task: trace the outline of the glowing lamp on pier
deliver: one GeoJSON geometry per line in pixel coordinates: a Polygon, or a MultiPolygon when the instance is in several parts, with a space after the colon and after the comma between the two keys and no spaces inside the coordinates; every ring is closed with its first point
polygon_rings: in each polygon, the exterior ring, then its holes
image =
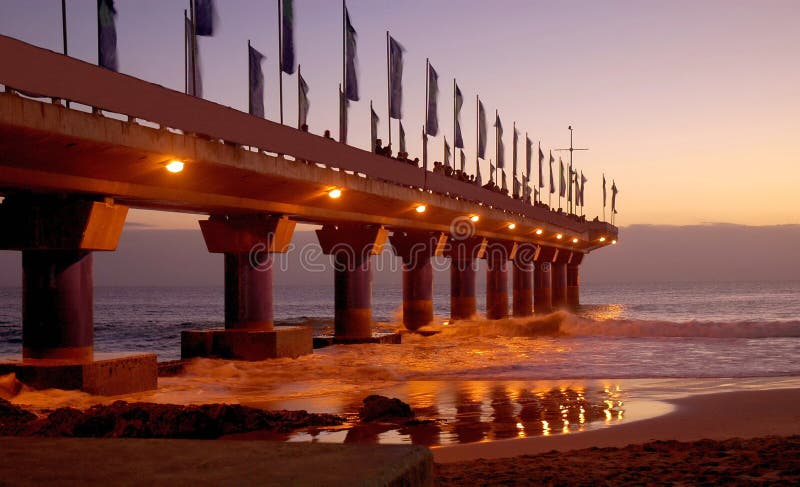
{"type": "Polygon", "coordinates": [[[473,215],[470,217],[470,221],[474,223],[477,223],[479,220],[480,219],[478,215],[473,215]]]}
{"type": "Polygon", "coordinates": [[[172,160],[165,165],[166,170],[171,173],[179,173],[183,171],[185,166],[184,162],[177,160],[172,160]]]}
{"type": "Polygon", "coordinates": [[[606,241],[606,237],[600,237],[599,239],[599,243],[600,241],[601,243],[606,241]]]}
{"type": "Polygon", "coordinates": [[[543,234],[543,230],[541,229],[536,229],[535,234],[537,235],[541,235],[543,234]]]}
{"type": "Polygon", "coordinates": [[[612,246],[613,245],[617,244],[617,240],[612,240],[611,244],[612,242],[612,246]]]}
{"type": "Polygon", "coordinates": [[[415,211],[418,213],[424,213],[427,209],[426,205],[422,204],[416,206],[415,211]]]}
{"type": "Polygon", "coordinates": [[[557,234],[556,235],[556,239],[561,240],[563,237],[564,236],[560,233],[559,233],[557,234]]]}
{"type": "Polygon", "coordinates": [[[572,241],[573,244],[577,244],[579,240],[577,239],[579,238],[573,238],[572,241]]]}
{"type": "Polygon", "coordinates": [[[341,197],[342,193],[341,189],[337,188],[332,188],[334,189],[329,190],[328,195],[331,199],[337,199],[341,197]]]}
{"type": "Polygon", "coordinates": [[[508,225],[508,229],[510,230],[514,230],[516,228],[516,224],[514,223],[509,223],[508,225]]]}

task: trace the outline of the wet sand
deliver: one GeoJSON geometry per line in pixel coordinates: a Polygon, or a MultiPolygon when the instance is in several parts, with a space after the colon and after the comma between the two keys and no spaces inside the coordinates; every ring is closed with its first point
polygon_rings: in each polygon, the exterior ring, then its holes
{"type": "MultiPolygon", "coordinates": [[[[753,438],[769,436],[800,435],[800,389],[776,389],[759,391],[746,391],[692,396],[668,401],[674,406],[674,411],[653,418],[621,423],[612,427],[570,434],[455,445],[433,448],[434,460],[438,463],[464,462],[480,459],[497,459],[539,454],[555,450],[563,452],[591,448],[623,447],[660,440],[673,440],[687,442],[705,439],[724,440],[735,438],[753,438]]],[[[518,459],[496,463],[499,469],[513,468],[518,459]]],[[[475,466],[474,461],[461,467],[475,466]]],[[[674,446],[678,452],[682,447],[674,446]]]]}
{"type": "Polygon", "coordinates": [[[436,464],[436,485],[459,487],[472,484],[479,478],[481,485],[614,485],[798,485],[800,481],[800,436],[723,440],[702,440],[694,442],[659,441],[619,448],[595,448],[516,457],[512,459],[478,460],[458,463],[436,464]]]}

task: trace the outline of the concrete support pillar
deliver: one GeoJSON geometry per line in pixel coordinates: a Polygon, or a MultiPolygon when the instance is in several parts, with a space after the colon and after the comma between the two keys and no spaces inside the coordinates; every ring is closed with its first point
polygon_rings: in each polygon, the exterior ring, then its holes
{"type": "Polygon", "coordinates": [[[492,241],[487,247],[486,259],[487,263],[486,319],[502,319],[507,318],[509,313],[508,302],[508,264],[509,260],[513,259],[516,251],[516,244],[512,242],[492,241]]]}
{"type": "Polygon", "coordinates": [[[552,302],[554,309],[563,308],[568,306],[567,293],[567,265],[571,257],[571,252],[567,250],[559,249],[554,259],[552,266],[552,302]]]}
{"type": "Polygon", "coordinates": [[[567,265],[567,302],[568,306],[574,309],[580,305],[580,286],[579,267],[585,254],[573,252],[570,262],[567,265]]]}
{"type": "Polygon", "coordinates": [[[200,221],[201,230],[209,252],[224,254],[225,316],[224,329],[186,330],[181,333],[181,358],[207,357],[254,361],[283,357],[294,357],[311,353],[313,349],[313,339],[311,329],[307,327],[293,326],[274,327],[272,253],[287,252],[296,223],[283,216],[251,214],[239,215],[212,215],[208,220],[200,221]]]}
{"type": "Polygon", "coordinates": [[[552,265],[552,304],[555,309],[561,308],[567,306],[567,264],[559,262],[554,262],[552,265]]]}
{"type": "Polygon", "coordinates": [[[466,320],[471,318],[477,313],[476,298],[476,275],[477,275],[475,263],[472,259],[464,259],[462,260],[452,260],[450,269],[451,283],[451,320],[466,320]]]}
{"type": "Polygon", "coordinates": [[[431,262],[431,256],[441,256],[447,241],[447,236],[440,232],[426,232],[397,230],[389,238],[395,252],[403,260],[403,322],[405,327],[410,330],[416,330],[431,323],[434,317],[433,308],[433,272],[431,262]]]}
{"type": "Polygon", "coordinates": [[[514,317],[525,317],[533,315],[533,284],[534,260],[538,247],[530,243],[523,243],[518,246],[513,263],[513,276],[512,280],[513,284],[512,313],[514,317]]]}
{"type": "Polygon", "coordinates": [[[23,258],[23,358],[89,361],[93,359],[93,293],[92,252],[77,250],[50,251],[24,250],[23,258]]]}
{"type": "Polygon", "coordinates": [[[224,253],[225,317],[225,328],[232,330],[271,330],[273,326],[273,292],[272,253],[287,252],[296,223],[285,217],[266,215],[213,215],[209,220],[201,221],[200,225],[209,253],[224,253]]]}
{"type": "Polygon", "coordinates": [[[537,314],[544,314],[552,312],[553,308],[552,295],[552,261],[558,251],[554,248],[550,247],[540,247],[536,255],[534,271],[534,309],[537,314]]]}
{"type": "Polygon", "coordinates": [[[343,253],[334,255],[334,292],[335,306],[334,325],[336,338],[351,339],[371,338],[372,334],[372,315],[371,311],[372,281],[371,256],[348,256],[343,253]]]}
{"type": "Polygon", "coordinates": [[[344,341],[363,340],[372,338],[372,312],[371,308],[372,280],[371,257],[382,252],[388,233],[382,226],[351,225],[327,225],[316,232],[323,252],[328,255],[333,255],[334,263],[334,292],[335,296],[334,339],[344,341]]]}
{"type": "Polygon", "coordinates": [[[433,278],[431,258],[427,256],[423,256],[413,261],[403,263],[403,323],[408,330],[415,330],[431,323],[434,317],[433,306],[433,278]]]}
{"type": "Polygon", "coordinates": [[[86,197],[14,194],[7,197],[0,206],[0,249],[22,251],[23,289],[23,328],[22,361],[0,365],[0,375],[13,372],[21,382],[35,388],[79,389],[97,395],[115,395],[154,389],[157,384],[157,360],[155,354],[121,355],[96,357],[93,348],[93,251],[115,251],[129,208],[115,204],[110,198],[98,201],[86,197]]]}
{"type": "Polygon", "coordinates": [[[444,254],[451,259],[450,269],[451,281],[451,310],[450,315],[452,321],[473,319],[477,312],[476,292],[477,260],[485,257],[487,242],[485,238],[466,235],[452,234],[444,254]]]}
{"type": "Polygon", "coordinates": [[[225,290],[225,329],[232,329],[269,330],[273,329],[273,285],[272,258],[267,254],[260,262],[250,262],[255,258],[248,253],[228,252],[224,254],[225,290]]]}

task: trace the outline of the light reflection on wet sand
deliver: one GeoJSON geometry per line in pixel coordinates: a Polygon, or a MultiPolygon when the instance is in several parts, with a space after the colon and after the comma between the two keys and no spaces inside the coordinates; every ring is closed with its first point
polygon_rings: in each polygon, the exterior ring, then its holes
{"type": "MultiPolygon", "coordinates": [[[[402,385],[383,389],[374,392],[393,397],[397,397],[409,403],[416,413],[416,421],[403,425],[385,423],[355,424],[356,414],[363,396],[339,396],[316,400],[312,409],[342,414],[355,420],[349,429],[343,432],[341,428],[298,432],[284,438],[293,441],[356,442],[381,443],[410,443],[432,446],[500,440],[552,434],[573,433],[622,421],[624,392],[618,387],[608,388],[596,383],[568,385],[545,382],[502,382],[480,381],[444,382],[438,381],[412,381],[402,385]]],[[[256,404],[269,409],[295,408],[296,401],[280,401],[256,404]]]]}

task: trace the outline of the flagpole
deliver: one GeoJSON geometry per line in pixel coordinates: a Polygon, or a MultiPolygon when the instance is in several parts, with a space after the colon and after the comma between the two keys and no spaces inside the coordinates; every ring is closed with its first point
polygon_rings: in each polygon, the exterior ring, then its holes
{"type": "Polygon", "coordinates": [[[279,86],[279,103],[280,123],[283,124],[283,65],[283,50],[282,46],[283,42],[282,35],[282,6],[281,4],[282,0],[277,0],[277,6],[278,14],[277,18],[278,22],[278,36],[279,40],[278,47],[279,51],[278,56],[279,86]]]}
{"type": "Polygon", "coordinates": [[[196,52],[197,48],[196,33],[195,6],[195,0],[190,0],[191,29],[190,44],[191,67],[192,91],[193,91],[192,96],[197,96],[196,72],[197,68],[196,61],[196,52]]]}
{"type": "Polygon", "coordinates": [[[343,93],[346,93],[347,84],[346,83],[346,0],[342,0],[342,81],[343,93]]]}
{"type": "Polygon", "coordinates": [[[479,118],[479,96],[480,95],[476,94],[476,176],[480,172],[479,167],[479,123],[480,125],[479,118]]]}
{"type": "Polygon", "coordinates": [[[66,0],[62,0],[61,3],[62,30],[63,52],[64,55],[68,55],[67,31],[66,10],[66,0]]]}
{"type": "Polygon", "coordinates": [[[346,130],[344,114],[346,109],[347,93],[346,66],[346,0],[342,0],[342,79],[341,92],[339,97],[340,111],[340,135],[339,133],[340,142],[344,142],[343,135],[346,130]]]}
{"type": "Polygon", "coordinates": [[[389,146],[391,146],[391,83],[390,48],[390,34],[388,30],[386,32],[387,75],[387,114],[388,142],[389,146]]]}
{"type": "Polygon", "coordinates": [[[425,171],[427,172],[427,124],[429,115],[428,111],[429,107],[429,92],[430,88],[429,84],[430,78],[430,67],[429,58],[426,58],[426,66],[425,87],[426,85],[425,94],[425,118],[423,126],[423,146],[424,144],[423,153],[423,166],[425,171]]]}
{"type": "Polygon", "coordinates": [[[96,16],[97,20],[97,35],[98,57],[98,66],[102,65],[101,52],[102,48],[101,47],[101,28],[102,30],[100,15],[99,11],[101,6],[99,1],[97,4],[98,11],[96,16]]]}
{"type": "Polygon", "coordinates": [[[298,129],[302,129],[301,124],[300,114],[301,108],[300,106],[301,102],[301,85],[300,81],[301,77],[301,66],[302,65],[298,64],[297,73],[297,85],[298,99],[297,97],[298,103],[298,129]]]}
{"type": "Polygon", "coordinates": [[[453,152],[454,158],[453,165],[455,169],[455,160],[456,138],[456,125],[457,121],[456,106],[456,80],[454,77],[453,82],[453,114],[454,119],[453,130],[453,152]]]}
{"type": "Polygon", "coordinates": [[[423,168],[424,180],[423,189],[427,190],[427,180],[428,176],[427,165],[427,145],[426,126],[424,123],[422,129],[423,153],[423,168]]]}
{"type": "Polygon", "coordinates": [[[185,91],[188,95],[189,77],[189,41],[186,30],[186,24],[188,20],[188,15],[186,9],[184,9],[184,29],[185,61],[185,91]]]}
{"type": "Polygon", "coordinates": [[[248,54],[247,52],[248,60],[248,112],[252,115],[253,100],[252,93],[252,87],[250,84],[253,76],[252,69],[252,63],[250,58],[251,56],[251,41],[252,40],[248,39],[248,54]]]}
{"type": "Polygon", "coordinates": [[[499,164],[499,127],[497,122],[499,119],[499,112],[496,108],[496,119],[495,123],[496,133],[496,160],[498,161],[495,166],[495,179],[496,183],[499,182],[498,176],[499,164]]]}

